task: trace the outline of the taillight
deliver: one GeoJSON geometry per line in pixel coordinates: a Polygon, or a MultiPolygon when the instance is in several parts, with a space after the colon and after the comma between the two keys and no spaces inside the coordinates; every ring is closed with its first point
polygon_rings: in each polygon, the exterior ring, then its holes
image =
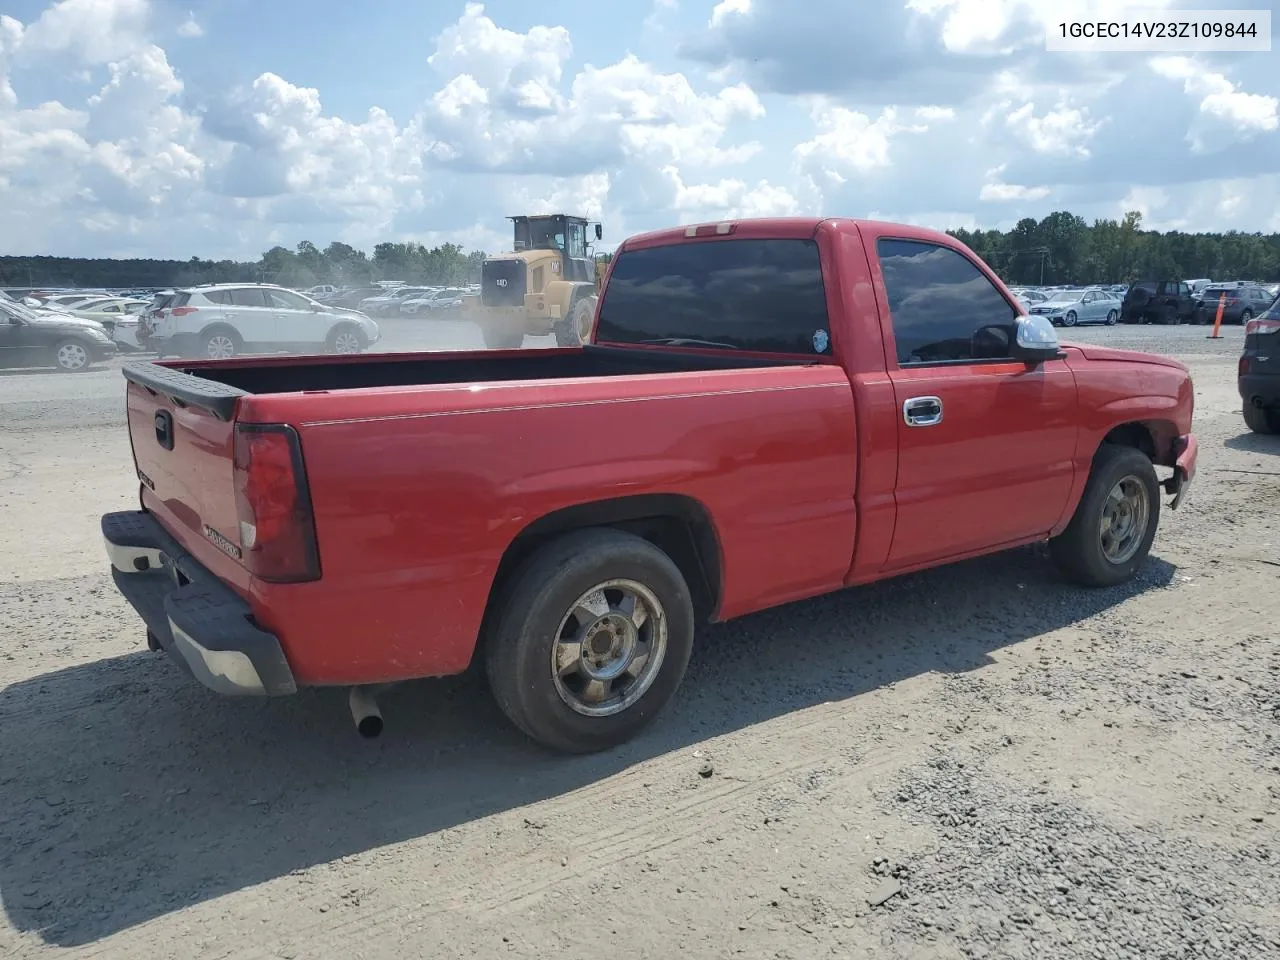
{"type": "Polygon", "coordinates": [[[245,424],[236,424],[234,437],[233,470],[237,511],[245,565],[251,574],[263,580],[280,583],[297,582],[320,579],[320,568],[314,519],[298,435],[292,427],[284,424],[245,424]]]}
{"type": "Polygon", "coordinates": [[[1280,319],[1252,319],[1246,324],[1245,329],[1246,336],[1251,335],[1272,334],[1280,331],[1280,319]]]}
{"type": "Polygon", "coordinates": [[[171,312],[174,317],[179,317],[184,316],[198,312],[199,308],[187,306],[171,308],[171,312]]]}
{"type": "Polygon", "coordinates": [[[1250,358],[1247,356],[1240,356],[1238,363],[1238,376],[1246,376],[1250,371],[1250,358]]]}

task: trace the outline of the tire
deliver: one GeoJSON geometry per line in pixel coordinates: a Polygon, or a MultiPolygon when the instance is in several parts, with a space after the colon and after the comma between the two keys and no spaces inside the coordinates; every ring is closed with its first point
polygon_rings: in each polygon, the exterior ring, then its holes
{"type": "Polygon", "coordinates": [[[1066,327],[1072,327],[1076,326],[1078,319],[1075,311],[1068,311],[1063,318],[1063,325],[1066,327]]]}
{"type": "MultiPolygon", "coordinates": [[[[495,602],[485,637],[486,672],[496,702],[513,724],[538,743],[564,753],[591,753],[621,745],[649,725],[670,702],[685,674],[693,643],[694,615],[690,591],[678,567],[664,552],[640,537],[606,527],[571,532],[542,547],[524,562],[495,602]],[[611,664],[620,671],[599,691],[607,694],[602,706],[593,705],[586,670],[593,668],[581,659],[564,661],[566,670],[558,675],[553,666],[554,651],[561,648],[556,638],[577,626],[581,637],[593,622],[587,614],[616,617],[627,592],[614,588],[624,585],[648,607],[660,608],[661,615],[651,615],[631,634],[626,618],[613,620],[624,636],[614,644],[647,643],[652,653],[634,675],[618,666],[626,660],[617,656],[611,664]],[[601,606],[577,618],[572,611],[585,601],[597,607],[601,593],[610,609],[601,606]],[[612,685],[620,680],[624,685],[616,692],[612,685]],[[613,711],[590,715],[583,710],[613,711]]],[[[597,639],[609,639],[609,633],[596,633],[597,639]]]]}
{"type": "Polygon", "coordinates": [[[570,308],[568,316],[555,324],[555,333],[558,346],[580,346],[587,341],[597,302],[595,296],[585,296],[575,301],[570,308]]]}
{"type": "Polygon", "coordinates": [[[504,330],[485,327],[482,331],[485,347],[489,349],[517,349],[523,347],[524,335],[522,331],[513,332],[504,330]]]}
{"type": "Polygon", "coordinates": [[[92,354],[89,348],[80,340],[69,338],[58,341],[51,350],[51,363],[59,372],[68,373],[84,372],[89,369],[92,363],[92,354]]]}
{"type": "Polygon", "coordinates": [[[216,327],[204,332],[201,336],[201,357],[208,359],[229,359],[239,354],[243,347],[243,342],[239,335],[234,329],[227,327],[216,327]]]}
{"type": "Polygon", "coordinates": [[[1119,317],[1118,311],[1114,310],[1108,312],[1105,323],[1109,326],[1113,326],[1117,324],[1119,317]]]}
{"type": "Polygon", "coordinates": [[[1267,435],[1280,433],[1280,410],[1273,410],[1255,406],[1251,402],[1245,401],[1242,412],[1246,424],[1251,431],[1258,434],[1267,435]]]}
{"type": "Polygon", "coordinates": [[[349,323],[344,323],[336,326],[331,330],[326,340],[326,352],[330,354],[345,355],[352,355],[362,352],[367,346],[366,339],[359,327],[349,323]]]}
{"type": "Polygon", "coordinates": [[[1253,319],[1253,312],[1247,308],[1242,311],[1239,322],[1242,327],[1248,323],[1249,321],[1253,319]]]}
{"type": "Polygon", "coordinates": [[[1137,448],[1104,443],[1094,457],[1090,474],[1080,501],[1069,524],[1060,535],[1050,540],[1050,554],[1056,565],[1067,578],[1081,585],[1097,587],[1113,586],[1128,581],[1147,558],[1158,526],[1160,510],[1159,487],[1152,461],[1137,448]],[[1127,493],[1137,491],[1129,483],[1136,484],[1145,494],[1145,525],[1141,515],[1131,517],[1137,529],[1134,541],[1123,545],[1132,548],[1120,556],[1108,556],[1102,532],[1103,514],[1113,490],[1125,483],[1127,493]]]}

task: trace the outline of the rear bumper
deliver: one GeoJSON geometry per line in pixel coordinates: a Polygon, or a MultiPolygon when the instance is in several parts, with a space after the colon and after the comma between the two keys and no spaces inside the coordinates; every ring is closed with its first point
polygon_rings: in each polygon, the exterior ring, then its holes
{"type": "Polygon", "coordinates": [[[1175,442],[1175,451],[1176,457],[1173,475],[1164,483],[1166,491],[1174,496],[1169,508],[1176,510],[1185,497],[1195,476],[1198,456],[1198,443],[1194,434],[1179,436],[1175,442]]]}
{"type": "Polygon", "coordinates": [[[1280,374],[1247,374],[1238,378],[1238,388],[1242,400],[1248,403],[1265,407],[1280,407],[1280,374]]]}
{"type": "Polygon", "coordinates": [[[160,647],[197,680],[215,692],[231,695],[281,696],[296,693],[297,685],[278,638],[255,625],[249,605],[181,548],[146,510],[104,514],[101,525],[116,587],[139,614],[160,647]]]}

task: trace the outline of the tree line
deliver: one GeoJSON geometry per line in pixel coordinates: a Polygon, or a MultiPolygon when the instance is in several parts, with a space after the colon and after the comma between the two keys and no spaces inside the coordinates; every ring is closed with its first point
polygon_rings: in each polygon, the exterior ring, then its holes
{"type": "Polygon", "coordinates": [[[417,243],[377,243],[372,255],[336,240],[322,250],[310,241],[301,241],[294,250],[275,245],[254,262],[192,258],[186,261],[150,259],[95,259],[42,256],[0,256],[0,287],[154,288],[228,282],[268,282],[301,289],[322,283],[359,286],[378,280],[397,280],[412,284],[448,286],[478,281],[485,254],[450,243],[430,248],[417,243]]]}
{"type": "MultiPolygon", "coordinates": [[[[948,232],[980,254],[1010,285],[1119,283],[1142,279],[1245,279],[1271,283],[1280,280],[1280,234],[1160,232],[1142,229],[1142,214],[1132,210],[1120,220],[1099,219],[1090,224],[1083,218],[1061,210],[1038,221],[1026,217],[1008,231],[955,229],[948,232]]],[[[400,280],[411,284],[452,285],[477,281],[485,254],[450,243],[429,248],[419,243],[378,243],[371,254],[335,240],[322,249],[304,240],[292,250],[276,245],[254,262],[223,260],[131,260],[0,256],[0,287],[163,287],[222,282],[270,282],[298,288],[323,283],[362,285],[378,280],[400,280]]]]}
{"type": "Polygon", "coordinates": [[[958,229],[947,231],[981,256],[1011,285],[1126,283],[1141,279],[1191,279],[1280,281],[1280,234],[1245,233],[1236,231],[1209,233],[1160,232],[1142,229],[1142,213],[1131,210],[1121,220],[1097,219],[1090,225],[1083,218],[1064,211],[1052,213],[1041,220],[1022,218],[1011,231],[958,229]]]}

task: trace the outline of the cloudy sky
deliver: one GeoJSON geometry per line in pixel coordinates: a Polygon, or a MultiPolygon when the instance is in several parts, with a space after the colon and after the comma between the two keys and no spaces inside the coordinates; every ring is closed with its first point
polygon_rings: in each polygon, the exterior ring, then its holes
{"type": "MultiPolygon", "coordinates": [[[[651,227],[725,217],[799,213],[875,216],[942,227],[1007,225],[1061,208],[1095,218],[1140,208],[1151,225],[1164,228],[1280,231],[1280,52],[1200,55],[1045,53],[1044,24],[1076,9],[1115,13],[1116,3],[1050,0],[618,0],[613,3],[413,0],[3,0],[0,18],[0,254],[252,258],[271,245],[339,240],[366,247],[387,238],[501,249],[505,214],[558,209],[604,220],[607,242],[651,227]]],[[[1146,0],[1139,7],[1238,8],[1272,3],[1146,0]]]]}

